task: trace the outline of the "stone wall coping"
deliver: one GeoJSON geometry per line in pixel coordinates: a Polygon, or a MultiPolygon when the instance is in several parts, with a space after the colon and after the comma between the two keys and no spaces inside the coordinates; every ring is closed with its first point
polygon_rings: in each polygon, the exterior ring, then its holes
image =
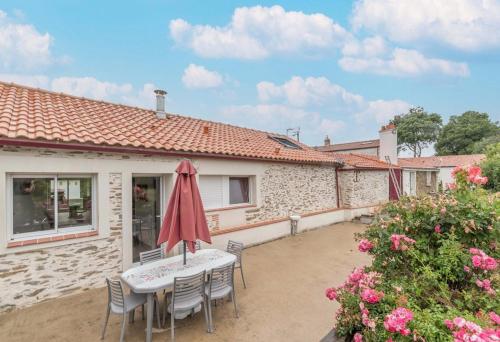
{"type": "Polygon", "coordinates": [[[66,240],[77,239],[95,236],[97,236],[99,231],[94,230],[90,231],[71,233],[61,234],[37,238],[25,240],[12,241],[7,244],[7,248],[12,248],[24,246],[35,245],[66,240]]]}
{"type": "MultiPolygon", "coordinates": [[[[291,219],[288,217],[282,217],[275,219],[248,224],[243,225],[224,228],[219,229],[215,231],[211,231],[211,236],[221,235],[243,230],[265,226],[272,224],[288,221],[291,219]]],[[[300,214],[302,218],[307,217],[338,211],[345,210],[352,210],[370,208],[379,208],[381,204],[376,204],[372,205],[363,206],[355,207],[347,207],[333,208],[317,211],[300,214]]]]}
{"type": "Polygon", "coordinates": [[[258,207],[254,204],[244,204],[242,205],[237,205],[219,208],[207,209],[204,211],[207,213],[211,213],[221,211],[234,210],[238,209],[253,208],[258,207]]]}

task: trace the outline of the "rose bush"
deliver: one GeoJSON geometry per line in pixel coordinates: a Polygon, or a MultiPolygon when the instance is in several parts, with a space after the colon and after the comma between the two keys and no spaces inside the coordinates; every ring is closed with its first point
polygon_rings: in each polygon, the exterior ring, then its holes
{"type": "Polygon", "coordinates": [[[366,231],[358,235],[359,244],[358,249],[373,256],[372,266],[355,269],[341,286],[328,289],[327,296],[341,305],[336,315],[336,330],[338,335],[357,341],[500,341],[500,301],[498,295],[500,288],[500,222],[500,207],[499,194],[488,193],[481,187],[488,181],[481,174],[480,167],[454,169],[455,183],[444,193],[432,196],[405,198],[386,205],[366,231]]]}

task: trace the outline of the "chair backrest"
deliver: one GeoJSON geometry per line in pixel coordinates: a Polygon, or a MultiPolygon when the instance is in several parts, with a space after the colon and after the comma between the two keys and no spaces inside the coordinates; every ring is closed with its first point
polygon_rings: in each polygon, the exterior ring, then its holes
{"type": "Polygon", "coordinates": [[[108,287],[108,296],[110,303],[112,303],[117,306],[123,308],[124,306],[124,298],[122,286],[121,282],[118,280],[114,280],[107,278],[106,279],[108,287]]]}
{"type": "Polygon", "coordinates": [[[234,280],[234,268],[235,264],[234,262],[229,265],[224,266],[212,269],[210,273],[209,288],[211,293],[218,290],[226,287],[227,286],[234,287],[233,278],[234,280]]]}
{"type": "Polygon", "coordinates": [[[226,251],[229,253],[234,254],[237,258],[237,262],[241,262],[241,258],[243,249],[244,247],[243,243],[230,240],[229,239],[226,251]]]}
{"type": "MultiPolygon", "coordinates": [[[[178,250],[179,254],[183,254],[184,248],[184,244],[182,241],[178,246],[178,250]]],[[[195,243],[195,250],[201,250],[201,243],[198,239],[195,243]]]]}
{"type": "Polygon", "coordinates": [[[142,252],[139,254],[140,260],[140,265],[158,260],[159,260],[165,257],[164,248],[161,247],[159,248],[148,251],[142,252]]]}
{"type": "Polygon", "coordinates": [[[180,300],[188,300],[194,298],[199,298],[199,296],[204,296],[204,291],[206,271],[203,271],[199,273],[194,275],[183,277],[174,277],[174,284],[172,296],[172,301],[175,308],[175,301],[180,300]]]}

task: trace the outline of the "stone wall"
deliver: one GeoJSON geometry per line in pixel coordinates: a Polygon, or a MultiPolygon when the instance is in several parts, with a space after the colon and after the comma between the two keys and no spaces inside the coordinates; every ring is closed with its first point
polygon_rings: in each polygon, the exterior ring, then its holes
{"type": "Polygon", "coordinates": [[[122,238],[121,234],[122,224],[122,178],[120,173],[112,173],[109,178],[111,212],[110,219],[110,237],[82,242],[76,242],[72,244],[38,249],[3,255],[0,255],[0,305],[0,312],[31,305],[46,300],[82,291],[86,289],[105,286],[105,278],[119,275],[122,269],[122,238]]]}
{"type": "Polygon", "coordinates": [[[376,205],[386,202],[389,198],[389,175],[387,170],[353,170],[351,171],[342,171],[338,172],[339,176],[339,187],[341,203],[343,207],[352,208],[376,205]]]}
{"type": "Polygon", "coordinates": [[[305,213],[322,210],[336,208],[337,204],[336,191],[336,183],[335,168],[331,166],[297,165],[290,164],[270,164],[261,175],[258,183],[261,198],[260,207],[247,210],[246,215],[247,222],[251,223],[268,220],[275,218],[287,217],[292,213],[305,213]]]}

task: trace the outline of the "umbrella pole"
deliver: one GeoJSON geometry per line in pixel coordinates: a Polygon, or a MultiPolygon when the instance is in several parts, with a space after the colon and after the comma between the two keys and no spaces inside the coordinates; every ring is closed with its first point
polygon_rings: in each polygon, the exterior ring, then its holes
{"type": "Polygon", "coordinates": [[[184,239],[183,244],[184,245],[183,248],[184,246],[183,251],[183,264],[186,265],[186,242],[184,239]]]}

